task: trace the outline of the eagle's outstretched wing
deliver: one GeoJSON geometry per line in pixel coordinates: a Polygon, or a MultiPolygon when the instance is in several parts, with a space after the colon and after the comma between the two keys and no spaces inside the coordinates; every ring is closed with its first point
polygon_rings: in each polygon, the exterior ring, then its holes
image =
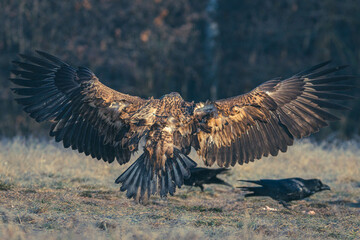
{"type": "MultiPolygon", "coordinates": [[[[91,156],[111,163],[116,158],[120,164],[128,162],[132,151],[136,150],[139,139],[137,135],[133,137],[132,141],[122,141],[130,129],[130,122],[137,119],[132,117],[139,109],[144,107],[150,101],[118,92],[103,85],[89,69],[83,67],[75,68],[55,57],[44,52],[38,51],[39,57],[19,55],[28,62],[13,61],[19,68],[12,71],[17,77],[10,80],[20,87],[12,89],[14,93],[24,97],[15,100],[24,106],[24,110],[38,122],[47,121],[53,122],[50,133],[58,142],[62,140],[65,148],[70,147],[91,156]]],[[[146,109],[142,113],[146,116],[146,109]]]]}
{"type": "Polygon", "coordinates": [[[194,115],[198,120],[198,133],[193,137],[192,145],[203,159],[206,165],[211,166],[215,161],[221,167],[233,166],[237,163],[241,164],[270,155],[276,156],[279,150],[285,152],[288,146],[292,145],[294,138],[301,138],[317,131],[321,128],[328,125],[328,121],[339,120],[334,114],[329,113],[327,109],[343,110],[348,108],[337,103],[336,100],[343,100],[352,99],[352,97],[338,92],[349,89],[353,86],[338,84],[338,83],[355,77],[352,76],[326,76],[329,74],[338,71],[346,66],[342,66],[320,70],[330,62],[324,62],[284,80],[269,80],[246,94],[213,102],[200,103],[195,106],[194,115]]]}

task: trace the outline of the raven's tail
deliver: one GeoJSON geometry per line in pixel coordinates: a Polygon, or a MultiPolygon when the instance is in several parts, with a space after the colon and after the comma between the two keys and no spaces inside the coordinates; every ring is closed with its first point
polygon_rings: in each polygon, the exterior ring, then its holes
{"type": "MultiPolygon", "coordinates": [[[[245,194],[245,197],[260,196],[266,196],[265,189],[262,187],[237,187],[243,191],[250,192],[245,194]]],[[[243,182],[251,183],[259,185],[261,185],[261,181],[255,180],[237,180],[243,182]]]]}
{"type": "Polygon", "coordinates": [[[216,171],[216,175],[219,174],[226,174],[232,169],[226,168],[219,168],[214,171],[216,171]]]}
{"type": "Polygon", "coordinates": [[[216,177],[216,184],[219,184],[231,187],[232,189],[233,187],[233,186],[225,181],[221,179],[216,177]]]}
{"type": "Polygon", "coordinates": [[[261,185],[261,181],[257,180],[239,180],[237,181],[252,183],[259,185],[261,185]]]}
{"type": "Polygon", "coordinates": [[[195,162],[178,150],[174,148],[174,158],[169,158],[166,160],[164,169],[158,171],[154,171],[153,167],[150,163],[149,155],[145,152],[122,174],[116,179],[115,183],[122,183],[120,190],[123,191],[127,191],[126,196],[129,198],[134,198],[136,201],[146,203],[150,196],[157,193],[162,197],[166,196],[167,194],[174,195],[176,186],[181,187],[186,179],[190,177],[190,169],[196,166],[195,162]]]}
{"type": "Polygon", "coordinates": [[[260,196],[267,196],[267,195],[263,187],[237,187],[243,191],[248,192],[249,192],[244,195],[245,197],[260,196]]]}

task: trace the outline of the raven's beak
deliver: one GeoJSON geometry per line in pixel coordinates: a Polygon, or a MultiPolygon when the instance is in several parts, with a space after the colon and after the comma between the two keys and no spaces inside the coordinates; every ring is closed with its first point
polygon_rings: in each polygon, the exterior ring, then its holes
{"type": "Polygon", "coordinates": [[[328,185],[324,184],[321,186],[321,190],[331,190],[331,189],[328,185]]]}

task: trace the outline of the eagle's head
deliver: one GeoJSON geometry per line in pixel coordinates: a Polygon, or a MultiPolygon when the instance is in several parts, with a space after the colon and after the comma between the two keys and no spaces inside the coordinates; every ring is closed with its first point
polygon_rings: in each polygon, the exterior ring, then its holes
{"type": "Polygon", "coordinates": [[[163,95],[160,99],[166,99],[164,98],[169,99],[171,99],[169,98],[174,99],[183,99],[179,93],[177,92],[171,92],[171,93],[163,95]]]}
{"type": "Polygon", "coordinates": [[[211,102],[203,103],[201,102],[196,105],[194,109],[194,114],[197,118],[201,119],[205,117],[206,116],[210,117],[214,117],[217,116],[217,109],[214,104],[210,103],[211,102]]]}

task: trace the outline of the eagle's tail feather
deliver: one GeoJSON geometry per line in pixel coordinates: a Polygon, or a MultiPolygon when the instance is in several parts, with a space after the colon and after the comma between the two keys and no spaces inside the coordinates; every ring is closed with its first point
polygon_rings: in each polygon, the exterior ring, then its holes
{"type": "Polygon", "coordinates": [[[149,159],[149,155],[145,152],[122,174],[116,179],[115,183],[122,183],[120,190],[123,191],[127,191],[126,196],[129,198],[133,198],[139,202],[146,203],[152,194],[159,193],[161,197],[165,197],[167,194],[174,195],[176,186],[181,187],[186,179],[190,177],[190,168],[196,167],[196,163],[178,150],[174,148],[174,158],[169,158],[166,160],[164,169],[154,171],[153,167],[150,163],[149,159]]]}

